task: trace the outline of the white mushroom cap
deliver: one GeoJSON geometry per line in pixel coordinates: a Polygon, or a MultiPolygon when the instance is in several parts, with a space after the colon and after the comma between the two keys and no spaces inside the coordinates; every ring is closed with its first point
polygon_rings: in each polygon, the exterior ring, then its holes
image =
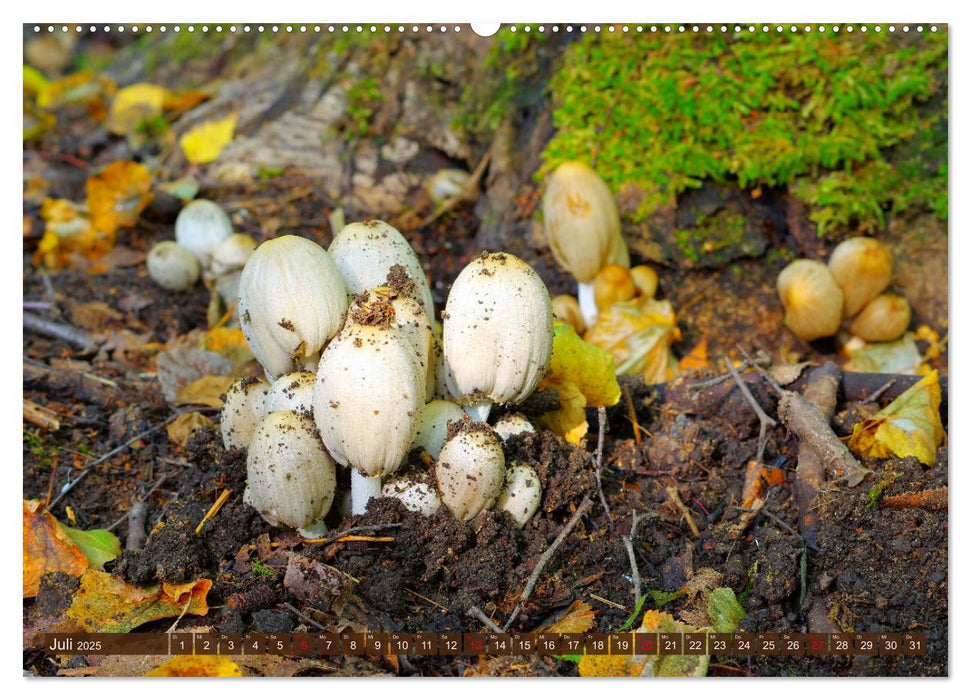
{"type": "Polygon", "coordinates": [[[236,448],[244,449],[249,446],[256,427],[264,414],[263,408],[269,388],[266,382],[256,378],[242,378],[235,381],[226,392],[221,413],[221,432],[225,449],[236,448]]]}
{"type": "Polygon", "coordinates": [[[346,225],[333,239],[328,251],[342,274],[349,293],[354,295],[386,284],[389,272],[394,265],[401,265],[406,274],[418,287],[418,298],[430,320],[434,320],[434,304],[424,271],[416,254],[408,242],[397,229],[378,219],[365,222],[357,222],[346,225]]]}
{"type": "Polygon", "coordinates": [[[493,425],[494,430],[504,443],[512,436],[527,433],[534,433],[535,429],[531,422],[522,415],[517,413],[504,416],[493,425]]]}
{"type": "Polygon", "coordinates": [[[326,251],[312,241],[296,236],[288,235],[262,243],[246,263],[240,280],[238,313],[241,327],[251,350],[271,380],[298,369],[297,363],[308,368],[314,368],[322,348],[343,326],[348,302],[342,276],[326,251]]]}
{"type": "Polygon", "coordinates": [[[333,501],[336,484],[336,467],[317,436],[313,421],[304,415],[289,411],[275,411],[265,416],[259,424],[249,448],[247,459],[248,484],[244,496],[244,501],[258,510],[263,518],[273,526],[283,525],[295,528],[307,528],[325,516],[333,501]]]}
{"type": "Polygon", "coordinates": [[[844,318],[855,316],[862,308],[884,290],[891,281],[893,269],[892,255],[886,247],[876,239],[864,237],[855,237],[846,240],[835,247],[830,256],[828,266],[844,295],[844,318]]]}
{"type": "Polygon", "coordinates": [[[386,319],[390,326],[397,329],[405,339],[409,341],[414,349],[413,359],[419,372],[427,379],[429,362],[434,340],[432,328],[421,303],[414,295],[417,287],[409,282],[410,289],[401,289],[387,285],[368,290],[359,295],[355,298],[348,311],[349,322],[359,322],[365,324],[383,323],[386,319]]]}
{"type": "Polygon", "coordinates": [[[503,488],[505,476],[504,456],[499,439],[491,429],[481,424],[475,424],[470,428],[463,429],[445,443],[439,455],[435,469],[435,474],[442,502],[447,506],[457,520],[469,520],[493,505],[503,488]]]}
{"type": "Polygon", "coordinates": [[[232,271],[242,269],[257,246],[255,239],[246,234],[233,234],[219,243],[213,252],[210,269],[214,276],[220,276],[232,271]]]}
{"type": "Polygon", "coordinates": [[[904,297],[888,294],[880,294],[868,303],[855,318],[850,326],[850,332],[866,341],[875,342],[884,342],[896,340],[902,336],[906,331],[911,319],[911,312],[910,305],[904,297]]]}
{"type": "Polygon", "coordinates": [[[314,396],[314,418],[325,446],[339,464],[351,466],[365,477],[381,477],[396,470],[409,450],[422,420],[425,389],[425,375],[417,371],[412,344],[395,328],[348,323],[339,335],[327,346],[320,359],[314,396]]]}
{"type": "Polygon", "coordinates": [[[312,413],[313,403],[313,397],[316,381],[316,373],[305,371],[298,371],[280,377],[270,386],[264,402],[263,415],[276,411],[286,410],[308,414],[312,413]]]}
{"type": "Polygon", "coordinates": [[[200,264],[193,252],[173,241],[163,241],[154,245],[147,257],[146,263],[149,275],[153,281],[163,288],[173,291],[182,291],[187,290],[194,286],[200,277],[200,264]]]}
{"type": "Polygon", "coordinates": [[[430,517],[436,513],[441,506],[441,501],[434,487],[424,482],[403,478],[394,478],[382,485],[381,496],[398,500],[409,510],[430,517]]]}
{"type": "Polygon", "coordinates": [[[485,400],[495,403],[519,403],[533,391],[547,370],[552,350],[553,322],[550,296],[540,277],[528,264],[511,254],[495,253],[476,258],[462,270],[451,289],[444,314],[443,333],[446,379],[450,392],[462,405],[485,400]]]}
{"type": "Polygon", "coordinates": [[[441,400],[435,400],[426,404],[420,428],[412,444],[412,449],[422,447],[433,459],[437,459],[442,447],[447,439],[448,429],[448,423],[462,421],[466,416],[461,407],[451,401],[441,400]]]}
{"type": "Polygon", "coordinates": [[[614,263],[629,266],[629,254],[621,234],[619,213],[614,199],[605,182],[588,166],[579,162],[567,162],[560,165],[550,176],[543,199],[543,212],[546,232],[552,252],[558,263],[581,283],[589,283],[603,265],[614,263]]]}
{"type": "Polygon", "coordinates": [[[843,294],[828,268],[820,262],[801,258],[791,263],[779,273],[777,280],[777,291],[785,309],[785,323],[794,334],[803,340],[810,341],[833,335],[838,329],[842,319],[843,305],[843,294]]]}
{"type": "Polygon", "coordinates": [[[231,221],[223,209],[217,203],[204,199],[198,199],[188,203],[180,212],[175,221],[175,238],[178,243],[189,250],[196,256],[203,267],[209,267],[212,256],[218,245],[233,233],[231,221]]]}
{"type": "Polygon", "coordinates": [[[527,465],[519,463],[515,463],[506,470],[504,487],[494,506],[496,510],[504,510],[510,513],[519,528],[523,528],[528,521],[538,509],[542,499],[542,490],[538,476],[533,468],[527,465]]]}

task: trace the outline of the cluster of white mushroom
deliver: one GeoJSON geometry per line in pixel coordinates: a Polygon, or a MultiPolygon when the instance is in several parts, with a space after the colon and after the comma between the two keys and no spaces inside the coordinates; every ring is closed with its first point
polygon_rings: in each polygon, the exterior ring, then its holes
{"type": "Polygon", "coordinates": [[[161,241],[150,250],[147,259],[147,267],[150,278],[163,288],[173,291],[185,291],[195,286],[201,276],[213,284],[224,299],[234,299],[237,295],[241,270],[256,247],[256,241],[249,235],[234,233],[230,218],[219,205],[209,200],[199,199],[189,203],[180,211],[175,223],[175,241],[161,241]]]}
{"type": "Polygon", "coordinates": [[[456,518],[467,520],[494,506],[509,511],[520,527],[535,513],[540,501],[539,478],[530,466],[506,463],[501,437],[529,428],[529,422],[485,424],[492,404],[518,404],[531,394],[547,370],[552,347],[552,314],[549,294],[537,273],[523,261],[506,253],[482,254],[461,271],[449,294],[441,327],[435,320],[432,297],[418,258],[399,231],[378,220],[344,226],[327,250],[307,239],[287,235],[261,244],[246,263],[240,280],[238,312],[241,328],[268,381],[251,378],[237,381],[225,396],[221,428],[225,447],[247,448],[248,487],[244,497],[270,524],[291,526],[308,535],[318,534],[335,498],[337,464],[351,469],[351,512],[363,514],[370,499],[380,495],[399,499],[407,508],[431,516],[443,503],[456,518]],[[420,446],[436,462],[431,474],[401,473],[411,450],[420,446]]]}

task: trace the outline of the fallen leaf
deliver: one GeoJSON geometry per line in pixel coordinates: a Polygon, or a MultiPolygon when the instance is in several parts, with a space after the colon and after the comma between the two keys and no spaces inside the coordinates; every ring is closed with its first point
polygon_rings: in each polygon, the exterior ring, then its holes
{"type": "Polygon", "coordinates": [[[51,269],[57,269],[66,265],[72,252],[95,256],[108,251],[113,243],[113,238],[97,232],[92,224],[87,207],[64,199],[55,199],[45,198],[41,206],[41,217],[45,222],[45,231],[35,253],[34,262],[51,269]]]}
{"type": "Polygon", "coordinates": [[[174,401],[174,405],[198,405],[221,408],[222,404],[221,396],[226,392],[233,381],[232,377],[226,376],[206,375],[185,386],[179,393],[174,401]]]}
{"type": "Polygon", "coordinates": [[[170,659],[145,674],[146,677],[243,677],[242,669],[229,657],[218,655],[180,655],[170,659]]]}
{"type": "Polygon", "coordinates": [[[769,369],[769,373],[776,382],[782,386],[786,386],[797,380],[805,368],[812,363],[806,362],[792,364],[776,365],[769,369]]]}
{"type": "Polygon", "coordinates": [[[167,92],[163,103],[163,107],[166,112],[170,112],[179,113],[187,111],[211,98],[207,93],[196,90],[190,90],[178,93],[167,92]]]}
{"type": "Polygon", "coordinates": [[[68,537],[84,554],[90,568],[99,570],[103,569],[104,564],[116,558],[121,552],[121,545],[119,540],[112,532],[105,530],[95,530],[83,531],[58,523],[68,537]]]}
{"type": "Polygon", "coordinates": [[[944,430],[940,419],[939,408],[941,397],[938,374],[935,370],[914,385],[874,416],[855,425],[848,446],[859,455],[864,457],[885,458],[895,455],[899,457],[915,456],[927,466],[933,465],[937,448],[943,440],[944,430]]]}
{"type": "Polygon", "coordinates": [[[52,571],[62,571],[78,577],[88,569],[88,561],[81,549],[73,543],[54,517],[42,507],[40,500],[23,500],[23,598],[37,596],[41,577],[44,573],[52,571]]]}
{"type": "Polygon", "coordinates": [[[574,633],[584,633],[592,629],[595,624],[596,613],[592,606],[576,599],[559,619],[534,631],[538,633],[557,633],[561,634],[574,633]]]}
{"type": "Polygon", "coordinates": [[[92,331],[104,331],[108,326],[117,325],[124,320],[124,315],[106,304],[105,302],[97,301],[82,304],[69,299],[67,303],[72,323],[82,329],[92,331]]]}
{"type": "Polygon", "coordinates": [[[35,96],[49,88],[49,82],[40,71],[31,66],[23,65],[23,94],[35,96]]]}
{"type": "Polygon", "coordinates": [[[858,338],[846,343],[841,350],[842,354],[849,357],[843,368],[850,371],[912,375],[919,374],[923,359],[916,345],[914,334],[909,332],[898,340],[884,343],[867,343],[858,338]]]}
{"type": "Polygon", "coordinates": [[[770,486],[782,484],[785,480],[785,473],[780,469],[760,464],[754,460],[750,460],[746,467],[743,486],[741,508],[752,508],[756,500],[764,497],[770,486]]]}
{"type": "Polygon", "coordinates": [[[159,190],[168,195],[187,202],[195,198],[199,191],[200,187],[198,181],[191,176],[186,176],[174,181],[157,185],[159,190]]]}
{"type": "Polygon", "coordinates": [[[203,347],[207,350],[219,353],[225,357],[235,366],[248,362],[254,358],[241,329],[221,326],[207,331],[203,337],[203,347]]]}
{"type": "Polygon", "coordinates": [[[730,633],[735,631],[747,613],[739,603],[732,589],[724,586],[713,590],[709,596],[707,609],[712,628],[718,633],[730,633]]]}
{"type": "Polygon", "coordinates": [[[615,304],[600,315],[594,327],[587,331],[585,339],[606,350],[614,359],[617,374],[642,374],[647,383],[661,383],[673,378],[677,370],[677,364],[670,351],[671,344],[680,338],[673,307],[669,301],[661,301],[644,297],[615,304]]]}
{"type": "Polygon", "coordinates": [[[88,632],[111,633],[126,633],[147,622],[184,614],[205,615],[208,611],[206,596],[212,585],[212,581],[204,579],[184,584],[165,583],[147,587],[135,587],[119,578],[103,572],[88,570],[82,575],[79,589],[65,615],[77,622],[88,632]]]}
{"type": "Polygon", "coordinates": [[[209,163],[217,159],[225,147],[232,141],[237,121],[238,114],[234,112],[222,119],[203,123],[194,127],[182,136],[179,142],[186,157],[192,164],[204,164],[209,163]]]}
{"type": "Polygon", "coordinates": [[[115,96],[107,120],[107,127],[113,134],[124,135],[130,133],[141,124],[156,118],[162,115],[164,103],[170,94],[168,90],[156,85],[145,83],[138,83],[120,89],[115,96]]]}
{"type": "Polygon", "coordinates": [[[179,446],[184,447],[195,431],[201,428],[212,426],[213,422],[201,414],[195,411],[180,415],[168,425],[166,429],[170,440],[179,446]]]}
{"type": "Polygon", "coordinates": [[[88,71],[81,71],[52,82],[38,94],[37,105],[42,109],[55,109],[71,103],[85,103],[104,100],[115,91],[115,83],[102,75],[95,75],[88,71]]]}
{"type": "Polygon", "coordinates": [[[117,161],[108,165],[100,172],[89,177],[86,184],[87,203],[93,225],[99,232],[113,236],[119,228],[134,226],[142,212],[152,200],[153,196],[151,189],[152,179],[146,168],[141,164],[130,161],[117,161]]]}
{"type": "Polygon", "coordinates": [[[556,389],[560,406],[557,410],[545,413],[537,418],[537,423],[565,439],[569,443],[578,445],[588,431],[589,426],[586,420],[584,408],[586,404],[586,398],[572,382],[561,380],[554,386],[548,384],[543,387],[556,389]]]}
{"type": "MultiPolygon", "coordinates": [[[[655,655],[646,657],[646,662],[641,671],[639,676],[676,677],[702,677],[706,675],[709,661],[708,655],[679,655],[665,656],[655,655]]],[[[636,631],[649,633],[656,632],[693,632],[697,630],[676,620],[667,613],[651,610],[646,612],[641,627],[636,631]]]]}
{"type": "Polygon", "coordinates": [[[707,348],[707,338],[702,338],[689,353],[682,358],[678,366],[678,373],[693,369],[701,369],[710,367],[707,348]]]}
{"type": "Polygon", "coordinates": [[[187,385],[205,375],[214,375],[227,376],[232,373],[233,367],[232,363],[218,353],[201,348],[201,334],[191,332],[171,343],[172,347],[160,353],[156,359],[157,376],[165,399],[170,403],[174,402],[182,389],[187,385]]]}
{"type": "Polygon", "coordinates": [[[584,341],[570,324],[555,322],[554,327],[554,336],[549,370],[545,378],[554,384],[558,379],[572,382],[585,397],[587,407],[612,406],[619,401],[621,393],[612,359],[607,353],[592,343],[584,341]]]}

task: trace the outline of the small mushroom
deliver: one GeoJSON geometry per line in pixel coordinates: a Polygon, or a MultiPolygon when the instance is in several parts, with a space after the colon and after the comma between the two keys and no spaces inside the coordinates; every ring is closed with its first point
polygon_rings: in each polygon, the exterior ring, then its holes
{"type": "Polygon", "coordinates": [[[594,279],[594,296],[597,309],[601,312],[608,310],[616,303],[631,300],[637,292],[631,271],[625,266],[614,264],[609,264],[599,270],[594,279]]]}
{"type": "Polygon", "coordinates": [[[868,303],[860,312],[850,325],[850,332],[856,336],[870,342],[883,342],[896,340],[902,336],[906,331],[911,319],[911,309],[906,299],[897,295],[881,294],[868,303]]]}
{"type": "Polygon", "coordinates": [[[478,198],[478,192],[476,188],[471,186],[471,174],[464,170],[453,168],[439,169],[435,174],[426,181],[425,187],[434,202],[441,204],[455,197],[459,197],[460,201],[473,202],[478,198]]]}
{"type": "Polygon", "coordinates": [[[223,209],[217,203],[204,199],[190,201],[180,212],[175,221],[175,238],[178,243],[189,250],[196,256],[203,267],[208,268],[213,254],[218,245],[233,234],[231,221],[223,209]]]}
{"type": "Polygon", "coordinates": [[[442,501],[457,520],[469,520],[492,506],[502,491],[505,477],[505,461],[499,438],[489,427],[481,423],[467,425],[444,444],[435,467],[435,475],[442,501]]]}
{"type": "Polygon", "coordinates": [[[244,449],[249,446],[254,432],[264,413],[264,407],[269,387],[267,383],[257,378],[250,377],[236,380],[226,392],[221,413],[221,435],[226,449],[237,448],[244,449]]]}
{"type": "Polygon", "coordinates": [[[423,415],[421,425],[412,444],[412,449],[420,447],[425,450],[432,459],[437,459],[442,447],[447,439],[449,422],[459,422],[465,419],[466,415],[458,405],[450,401],[442,400],[435,400],[426,404],[423,415]]]}
{"type": "Polygon", "coordinates": [[[657,273],[654,269],[646,265],[639,265],[631,268],[630,273],[638,295],[648,298],[654,298],[656,294],[659,282],[657,273]]]}
{"type": "Polygon", "coordinates": [[[331,507],[336,487],[336,467],[319,440],[312,420],[304,415],[289,411],[275,411],[265,416],[257,427],[247,455],[247,486],[244,496],[244,502],[254,507],[266,521],[275,526],[283,525],[295,528],[310,536],[319,534],[321,521],[331,507]]]}
{"type": "Polygon", "coordinates": [[[441,506],[441,500],[434,486],[422,481],[397,476],[382,485],[381,496],[398,500],[410,511],[417,512],[426,517],[432,517],[441,506]]]}
{"type": "Polygon", "coordinates": [[[173,241],[164,241],[156,244],[149,252],[146,262],[149,275],[153,281],[162,287],[171,291],[184,291],[193,287],[197,282],[200,276],[200,264],[193,252],[173,241]]]}
{"type": "Polygon", "coordinates": [[[801,259],[789,264],[777,277],[777,288],[778,294],[785,308],[785,324],[798,337],[807,342],[836,334],[842,319],[843,305],[843,293],[827,266],[817,261],[801,259]]]}
{"type": "Polygon", "coordinates": [[[348,301],[341,273],[325,250],[310,240],[291,234],[262,243],[254,252],[245,265],[240,279],[238,312],[241,328],[252,352],[271,380],[300,368],[314,369],[323,346],[340,330],[344,322],[348,301]]]}
{"type": "Polygon", "coordinates": [[[499,436],[504,444],[511,436],[535,432],[535,428],[529,420],[521,414],[516,413],[504,416],[493,425],[493,429],[499,436]]]}
{"type": "Polygon", "coordinates": [[[832,251],[828,263],[828,267],[844,294],[844,318],[853,317],[869,302],[885,289],[892,279],[893,265],[892,255],[886,247],[876,239],[864,237],[854,237],[842,242],[832,251]]]}
{"type": "Polygon", "coordinates": [[[214,250],[210,264],[210,270],[214,276],[219,277],[236,270],[241,270],[257,247],[256,241],[250,236],[246,234],[234,234],[223,240],[214,250]]]}
{"type": "Polygon", "coordinates": [[[586,329],[586,325],[578,303],[574,296],[566,294],[554,296],[551,301],[552,311],[555,318],[572,326],[578,334],[582,334],[586,329]]]}
{"type": "Polygon", "coordinates": [[[446,381],[451,393],[473,418],[485,421],[492,403],[520,403],[531,394],[547,370],[552,352],[553,324],[551,303],[548,291],[536,271],[517,257],[506,253],[482,254],[462,270],[451,288],[444,313],[443,335],[446,381]]]}
{"type": "Polygon", "coordinates": [[[264,401],[263,415],[276,411],[287,410],[311,415],[313,406],[313,397],[316,381],[316,376],[313,372],[299,371],[279,377],[269,388],[264,401]]]}
{"type": "Polygon", "coordinates": [[[504,510],[510,514],[521,530],[540,507],[542,491],[538,475],[532,467],[515,461],[506,471],[504,487],[493,507],[497,510],[504,510]]]}
{"type": "Polygon", "coordinates": [[[388,276],[393,266],[400,265],[405,275],[412,280],[418,289],[417,299],[422,303],[430,321],[434,320],[434,306],[432,296],[421,263],[411,246],[398,230],[382,221],[371,220],[347,224],[334,238],[327,250],[343,276],[348,293],[355,295],[388,283],[388,276]]]}
{"type": "Polygon", "coordinates": [[[630,265],[628,249],[621,233],[619,213],[613,197],[605,182],[588,166],[579,162],[566,162],[557,167],[550,177],[543,199],[543,212],[546,232],[553,255],[561,266],[572,274],[579,284],[578,299],[587,326],[592,327],[596,321],[597,311],[594,297],[593,280],[598,271],[607,264],[630,265]]]}

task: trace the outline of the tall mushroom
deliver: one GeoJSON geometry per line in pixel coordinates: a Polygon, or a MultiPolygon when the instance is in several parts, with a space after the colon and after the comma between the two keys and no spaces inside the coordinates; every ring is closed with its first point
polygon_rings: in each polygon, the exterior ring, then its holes
{"type": "Polygon", "coordinates": [[[443,348],[447,386],[451,393],[474,419],[484,422],[493,403],[520,403],[532,392],[546,372],[552,352],[553,322],[550,296],[539,275],[524,261],[508,253],[485,253],[465,266],[451,288],[443,317],[443,348]]]}
{"type": "Polygon", "coordinates": [[[543,198],[543,211],[546,233],[554,257],[561,266],[571,273],[578,283],[578,301],[587,326],[592,328],[598,315],[594,297],[593,280],[599,269],[610,263],[630,267],[629,251],[621,233],[618,209],[611,193],[605,182],[589,167],[583,163],[573,161],[561,164],[551,175],[543,198]]]}
{"type": "Polygon", "coordinates": [[[315,369],[322,347],[342,328],[348,304],[347,293],[340,271],[323,248],[308,239],[287,235],[263,243],[248,258],[240,279],[238,312],[241,328],[250,348],[271,381],[298,369],[315,369]]]}

